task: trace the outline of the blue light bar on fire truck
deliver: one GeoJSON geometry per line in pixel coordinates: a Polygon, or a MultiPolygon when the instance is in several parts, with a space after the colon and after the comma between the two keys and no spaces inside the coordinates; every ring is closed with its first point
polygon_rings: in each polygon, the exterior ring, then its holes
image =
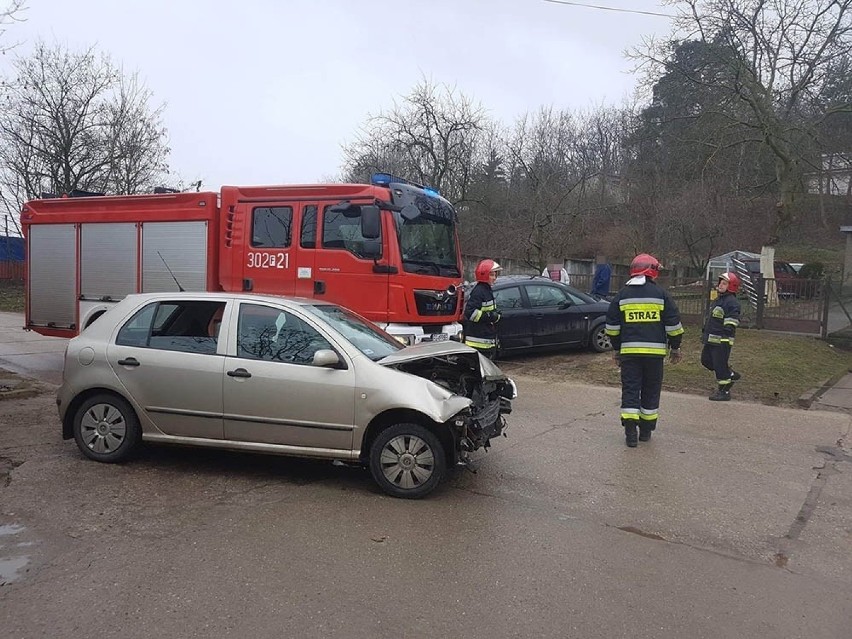
{"type": "Polygon", "coordinates": [[[431,187],[421,185],[388,173],[375,173],[371,175],[371,184],[377,186],[388,186],[392,183],[398,183],[408,185],[422,189],[427,195],[436,197],[440,196],[439,191],[431,187]]]}

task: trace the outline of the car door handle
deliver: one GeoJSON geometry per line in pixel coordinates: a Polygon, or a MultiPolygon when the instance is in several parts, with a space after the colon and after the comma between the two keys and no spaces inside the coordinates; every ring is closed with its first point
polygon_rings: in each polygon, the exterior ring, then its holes
{"type": "Polygon", "coordinates": [[[253,375],[243,368],[239,368],[231,371],[227,371],[227,375],[231,377],[238,378],[249,378],[253,375]]]}
{"type": "Polygon", "coordinates": [[[534,315],[535,320],[536,319],[544,319],[544,314],[542,313],[538,313],[534,315]]]}
{"type": "Polygon", "coordinates": [[[125,366],[136,367],[140,366],[140,362],[133,357],[122,359],[117,361],[118,365],[125,366]]]}

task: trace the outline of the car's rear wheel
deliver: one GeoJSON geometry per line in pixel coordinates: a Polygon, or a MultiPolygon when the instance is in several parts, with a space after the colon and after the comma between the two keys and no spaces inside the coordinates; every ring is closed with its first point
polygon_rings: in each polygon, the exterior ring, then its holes
{"type": "Polygon", "coordinates": [[[600,353],[608,351],[612,349],[612,344],[610,338],[605,331],[605,324],[600,324],[595,328],[593,330],[590,339],[590,345],[593,350],[600,353]]]}
{"type": "Polygon", "coordinates": [[[446,469],[445,452],[438,438],[425,427],[412,423],[401,423],[387,428],[377,436],[370,448],[370,469],[373,477],[382,490],[393,496],[412,499],[423,497],[435,489],[442,479],[446,469]]]}
{"type": "Polygon", "coordinates": [[[92,396],[83,402],[74,415],[73,432],[76,443],[84,455],[94,460],[107,463],[114,463],[124,460],[137,449],[141,440],[141,429],[138,419],[130,405],[123,399],[117,396],[105,393],[92,396]]]}

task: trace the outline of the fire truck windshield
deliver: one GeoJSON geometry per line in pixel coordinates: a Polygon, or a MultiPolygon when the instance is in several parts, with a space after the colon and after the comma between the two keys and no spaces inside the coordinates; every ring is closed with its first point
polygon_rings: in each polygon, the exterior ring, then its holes
{"type": "Polygon", "coordinates": [[[446,277],[460,277],[457,263],[455,230],[455,212],[445,200],[422,196],[417,198],[400,213],[395,215],[398,236],[402,258],[403,269],[407,272],[436,275],[446,277]]]}

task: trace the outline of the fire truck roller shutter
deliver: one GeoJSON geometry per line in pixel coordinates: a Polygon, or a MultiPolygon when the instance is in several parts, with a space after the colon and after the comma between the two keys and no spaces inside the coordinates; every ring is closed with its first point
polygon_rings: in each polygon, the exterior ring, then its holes
{"type": "Polygon", "coordinates": [[[206,291],[207,273],[207,241],[208,225],[206,221],[192,221],[190,222],[148,222],[143,224],[142,233],[142,292],[173,291],[179,290],[175,278],[185,291],[206,291]]]}
{"type": "Polygon", "coordinates": [[[76,230],[73,224],[40,225],[34,224],[29,229],[28,261],[30,321],[33,325],[66,328],[74,327],[76,320],[76,285],[77,269],[73,267],[76,261],[76,230]],[[38,292],[34,297],[33,291],[38,292]]]}
{"type": "Polygon", "coordinates": [[[128,294],[136,293],[137,279],[137,228],[135,223],[114,223],[92,224],[81,224],[81,257],[80,290],[81,298],[85,300],[97,300],[106,299],[118,301],[128,294]]]}

